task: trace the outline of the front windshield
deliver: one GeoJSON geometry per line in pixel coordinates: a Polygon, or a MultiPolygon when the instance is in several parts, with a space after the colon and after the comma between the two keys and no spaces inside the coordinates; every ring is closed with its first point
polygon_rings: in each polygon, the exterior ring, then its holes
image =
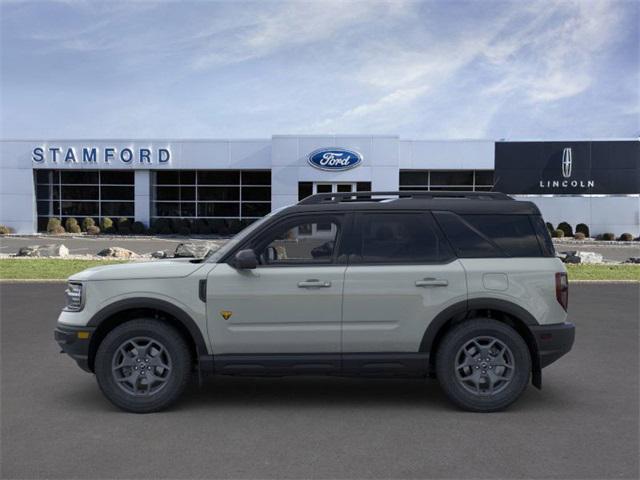
{"type": "Polygon", "coordinates": [[[281,208],[274,210],[265,216],[251,224],[234,236],[221,247],[214,251],[209,251],[203,259],[208,262],[216,263],[230,251],[243,241],[253,232],[259,228],[269,220],[274,215],[288,207],[281,207],[281,208]]]}

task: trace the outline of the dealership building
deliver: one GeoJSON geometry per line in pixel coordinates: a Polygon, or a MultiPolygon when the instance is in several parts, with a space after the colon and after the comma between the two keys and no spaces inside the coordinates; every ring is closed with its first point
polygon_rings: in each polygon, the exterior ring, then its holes
{"type": "Polygon", "coordinates": [[[314,193],[332,192],[417,190],[426,191],[498,191],[537,203],[546,221],[556,224],[563,221],[588,224],[593,235],[606,232],[640,234],[640,141],[636,139],[572,141],[408,140],[391,135],[275,135],[269,139],[223,140],[9,140],[0,142],[0,222],[25,235],[45,230],[49,218],[128,218],[148,224],[159,218],[180,218],[228,221],[250,221],[314,193]]]}

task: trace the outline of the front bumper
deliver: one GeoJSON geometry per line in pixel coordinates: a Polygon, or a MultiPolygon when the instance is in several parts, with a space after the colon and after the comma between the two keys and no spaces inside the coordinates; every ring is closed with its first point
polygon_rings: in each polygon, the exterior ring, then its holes
{"type": "Polygon", "coordinates": [[[56,341],[62,349],[61,353],[65,353],[75,360],[79,367],[88,372],[92,372],[89,366],[89,348],[91,337],[95,329],[90,327],[79,327],[63,325],[58,324],[54,332],[54,337],[56,341]]]}
{"type": "Polygon", "coordinates": [[[543,368],[554,362],[570,351],[573,345],[575,337],[575,327],[573,323],[566,322],[558,324],[534,326],[530,327],[537,343],[540,363],[540,368],[543,368]]]}

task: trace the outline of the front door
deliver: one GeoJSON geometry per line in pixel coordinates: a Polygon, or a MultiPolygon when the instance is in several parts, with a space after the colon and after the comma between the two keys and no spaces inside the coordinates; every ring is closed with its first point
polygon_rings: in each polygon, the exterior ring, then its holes
{"type": "Polygon", "coordinates": [[[324,214],[320,217],[316,215],[301,215],[286,219],[260,235],[248,248],[253,248],[259,257],[259,266],[252,270],[238,270],[227,264],[219,264],[210,272],[207,283],[207,306],[208,332],[215,354],[336,354],[336,364],[339,369],[341,327],[342,290],[346,265],[337,263],[337,253],[344,216],[324,214]],[[320,230],[318,225],[327,225],[332,235],[320,230]],[[309,234],[310,230],[322,233],[317,235],[309,234]]]}

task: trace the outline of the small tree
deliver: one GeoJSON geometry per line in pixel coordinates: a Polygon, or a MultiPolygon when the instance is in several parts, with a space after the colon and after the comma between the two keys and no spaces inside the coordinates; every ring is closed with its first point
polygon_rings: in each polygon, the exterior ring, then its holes
{"type": "Polygon", "coordinates": [[[573,236],[573,232],[572,228],[570,224],[566,222],[562,222],[558,225],[557,229],[561,230],[564,232],[564,236],[567,237],[571,237],[573,236]]]}
{"type": "Polygon", "coordinates": [[[615,234],[611,232],[607,232],[600,235],[599,239],[605,241],[611,241],[615,240],[615,234]]]}
{"type": "Polygon", "coordinates": [[[88,227],[86,233],[90,235],[96,235],[100,234],[100,228],[94,225],[88,227]]]}
{"type": "Polygon", "coordinates": [[[60,234],[65,232],[65,231],[64,227],[62,227],[60,219],[52,217],[48,221],[47,228],[47,232],[51,234],[60,234]]]}
{"type": "Polygon", "coordinates": [[[123,234],[130,234],[131,232],[131,223],[129,219],[124,217],[122,217],[117,220],[117,227],[118,233],[123,234]]]}
{"type": "Polygon", "coordinates": [[[626,242],[633,241],[633,235],[630,233],[622,233],[618,240],[626,242]]]}
{"type": "Polygon", "coordinates": [[[134,234],[138,235],[146,233],[146,229],[145,225],[141,222],[139,221],[135,221],[131,226],[131,230],[134,234]]]}
{"type": "Polygon", "coordinates": [[[82,224],[82,230],[86,232],[90,226],[95,226],[95,222],[92,217],[87,217],[83,219],[82,224]]]}
{"type": "Polygon", "coordinates": [[[5,225],[0,225],[0,235],[4,235],[8,234],[13,233],[13,229],[12,228],[5,225]]]}
{"type": "Polygon", "coordinates": [[[564,231],[559,229],[557,229],[552,232],[552,237],[557,238],[563,238],[565,235],[564,231]]]}

